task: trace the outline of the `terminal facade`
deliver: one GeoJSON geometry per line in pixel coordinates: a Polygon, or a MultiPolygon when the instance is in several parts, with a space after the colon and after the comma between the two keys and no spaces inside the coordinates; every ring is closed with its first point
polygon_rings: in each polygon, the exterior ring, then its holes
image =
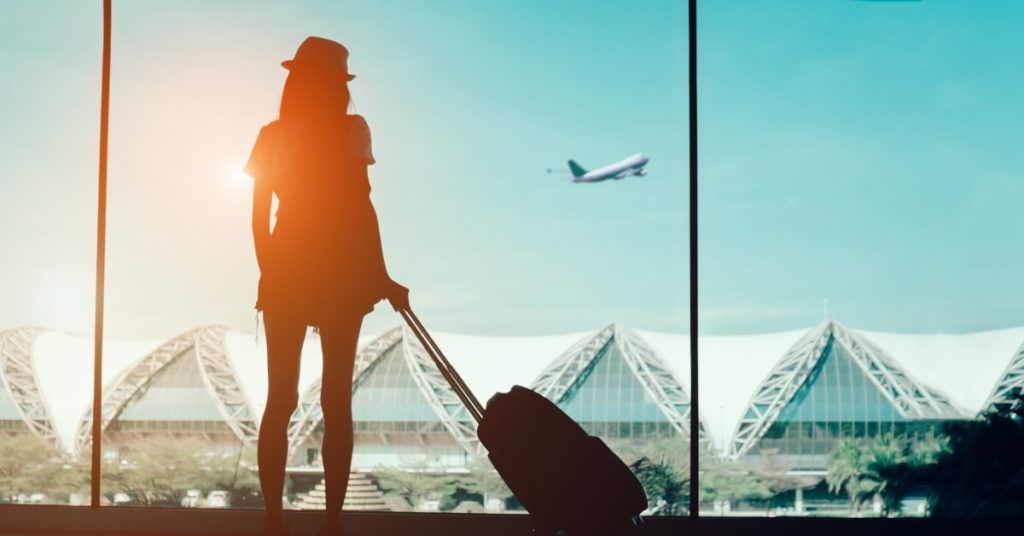
{"type": "MultiPolygon", "coordinates": [[[[1012,400],[1024,387],[1024,328],[959,335],[909,335],[863,332],[830,320],[810,329],[775,334],[701,337],[700,443],[718,458],[757,464],[767,457],[790,473],[822,481],[831,452],[840,440],[891,436],[907,441],[926,441],[941,433],[943,423],[969,419],[1012,400]]],[[[593,332],[539,337],[486,337],[438,333],[438,342],[481,400],[516,383],[528,386],[555,402],[590,433],[606,440],[613,447],[660,442],[685,449],[690,435],[689,340],[688,336],[634,330],[614,322],[593,332]]],[[[255,336],[218,326],[203,326],[164,341],[111,342],[106,346],[102,408],[103,448],[107,459],[130,458],[133,447],[148,439],[189,440],[228,452],[255,445],[266,387],[265,348],[255,336]]],[[[476,439],[475,424],[413,335],[402,326],[361,340],[353,379],[354,471],[369,472],[385,467],[445,472],[465,471],[476,458],[486,454],[476,439]]],[[[0,434],[36,434],[73,457],[91,447],[91,340],[34,328],[17,328],[0,332],[0,434]]],[[[304,349],[301,392],[289,431],[290,471],[307,476],[319,471],[323,421],[320,410],[319,345],[312,335],[304,349]]]]}

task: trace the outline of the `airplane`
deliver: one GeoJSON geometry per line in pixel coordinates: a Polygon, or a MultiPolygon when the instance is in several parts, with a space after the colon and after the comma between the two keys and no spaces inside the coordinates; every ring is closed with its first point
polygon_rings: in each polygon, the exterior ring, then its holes
{"type": "Polygon", "coordinates": [[[569,168],[574,178],[572,182],[580,183],[585,182],[597,182],[609,179],[619,180],[629,176],[646,176],[646,171],[642,168],[649,162],[649,158],[642,154],[638,153],[616,163],[592,170],[588,171],[573,160],[568,161],[569,168]]]}

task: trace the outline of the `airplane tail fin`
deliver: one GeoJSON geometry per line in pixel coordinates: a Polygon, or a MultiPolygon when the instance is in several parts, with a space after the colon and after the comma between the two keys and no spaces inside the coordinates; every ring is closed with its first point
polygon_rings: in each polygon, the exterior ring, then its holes
{"type": "Polygon", "coordinates": [[[572,174],[575,178],[579,178],[586,174],[587,170],[586,170],[573,160],[569,160],[568,165],[572,174]]]}

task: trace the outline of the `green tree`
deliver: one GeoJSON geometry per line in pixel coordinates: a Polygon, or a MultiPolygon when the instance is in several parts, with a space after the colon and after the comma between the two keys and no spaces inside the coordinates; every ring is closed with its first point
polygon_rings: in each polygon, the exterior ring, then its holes
{"type": "Polygon", "coordinates": [[[839,442],[828,458],[826,482],[831,493],[845,492],[849,498],[852,513],[857,513],[863,500],[870,496],[867,490],[872,486],[864,481],[864,477],[867,466],[867,460],[862,446],[853,440],[845,439],[839,442]]]}
{"type": "Polygon", "coordinates": [[[944,431],[949,438],[948,448],[938,453],[935,463],[926,468],[924,479],[932,488],[930,503],[932,517],[966,517],[1017,518],[1024,514],[1024,443],[1024,392],[1013,403],[1004,405],[974,421],[947,424],[944,431]]]}
{"type": "Polygon", "coordinates": [[[772,494],[766,483],[750,470],[739,463],[725,460],[718,460],[705,467],[701,475],[701,491],[702,501],[714,502],[719,501],[732,504],[744,501],[769,499],[772,494]]]}
{"type": "Polygon", "coordinates": [[[41,493],[52,496],[60,493],[59,486],[54,485],[59,482],[67,457],[56,446],[28,431],[11,434],[0,434],[0,496],[9,501],[15,502],[21,494],[41,493]]]}
{"type": "Polygon", "coordinates": [[[770,496],[765,503],[768,512],[774,507],[779,497],[786,492],[809,488],[816,485],[821,479],[804,476],[794,476],[789,473],[790,468],[778,454],[778,449],[762,449],[756,463],[752,468],[753,473],[769,490],[770,496]]]}
{"type": "Polygon", "coordinates": [[[865,444],[862,459],[864,465],[860,485],[864,500],[878,496],[882,501],[882,517],[888,517],[889,513],[898,509],[901,496],[894,492],[898,487],[892,479],[893,469],[906,464],[908,458],[906,448],[907,442],[900,442],[890,435],[877,437],[873,442],[865,444]]]}
{"type": "Polygon", "coordinates": [[[91,472],[91,464],[90,451],[82,452],[77,458],[66,456],[55,458],[55,464],[50,483],[49,491],[54,497],[61,496],[63,501],[64,496],[70,498],[70,494],[77,494],[87,498],[90,492],[91,472]]]}
{"type": "Polygon", "coordinates": [[[155,438],[135,443],[123,450],[120,462],[107,462],[104,472],[104,491],[109,496],[121,491],[129,496],[133,504],[156,506],[178,506],[188,490],[197,489],[206,492],[234,483],[239,486],[239,475],[251,487],[257,477],[249,471],[235,473],[236,454],[221,454],[210,446],[197,440],[166,441],[155,438]]]}
{"type": "Polygon", "coordinates": [[[856,513],[863,502],[876,496],[882,501],[882,516],[898,515],[901,501],[910,491],[924,483],[928,469],[948,448],[948,439],[941,437],[926,441],[915,441],[903,440],[888,435],[879,437],[870,442],[841,441],[829,457],[827,481],[831,492],[845,491],[850,498],[852,510],[856,513]]]}
{"type": "Polygon", "coordinates": [[[259,480],[255,449],[240,445],[237,452],[220,452],[208,451],[203,453],[199,456],[200,468],[200,476],[196,487],[206,493],[215,490],[222,490],[228,492],[232,506],[262,506],[263,500],[259,480]]]}
{"type": "Polygon", "coordinates": [[[948,450],[948,440],[944,435],[931,440],[899,446],[897,456],[893,456],[888,451],[893,449],[883,443],[874,449],[872,459],[868,462],[867,474],[869,479],[879,481],[878,494],[882,502],[883,516],[900,515],[900,505],[902,500],[908,493],[926,483],[928,470],[937,460],[942,453],[948,450]]]}
{"type": "MultiPolygon", "coordinates": [[[[637,477],[644,489],[651,507],[656,507],[662,499],[666,504],[654,515],[674,515],[685,514],[688,510],[690,496],[689,443],[686,437],[671,437],[651,440],[609,440],[609,446],[631,469],[637,477]]],[[[701,452],[701,465],[714,457],[709,450],[701,452]]]]}
{"type": "Polygon", "coordinates": [[[468,466],[469,472],[456,478],[456,485],[469,493],[482,495],[485,508],[491,498],[503,500],[513,496],[511,491],[486,457],[477,457],[468,466]]]}
{"type": "Polygon", "coordinates": [[[644,456],[632,463],[629,467],[640,482],[652,507],[661,501],[665,501],[665,507],[656,513],[663,515],[677,515],[680,511],[685,509],[685,504],[689,497],[688,489],[689,483],[689,478],[680,474],[672,465],[664,460],[654,461],[644,456]]]}
{"type": "Polygon", "coordinates": [[[418,507],[424,500],[445,497],[454,493],[457,485],[456,479],[451,474],[438,474],[425,459],[405,463],[401,467],[387,466],[378,467],[375,474],[378,484],[385,493],[395,494],[403,497],[412,508],[418,507]]]}
{"type": "Polygon", "coordinates": [[[121,452],[123,463],[117,464],[107,464],[107,469],[104,473],[104,491],[109,494],[120,492],[129,495],[133,504],[152,506],[179,506],[181,498],[185,496],[187,490],[195,488],[199,475],[196,457],[191,444],[183,445],[168,441],[146,441],[133,445],[130,451],[121,452]]]}

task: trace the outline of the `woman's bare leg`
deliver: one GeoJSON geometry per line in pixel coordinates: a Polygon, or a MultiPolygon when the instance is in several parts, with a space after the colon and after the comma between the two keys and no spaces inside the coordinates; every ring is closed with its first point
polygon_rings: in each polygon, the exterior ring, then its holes
{"type": "Polygon", "coordinates": [[[298,402],[298,387],[301,351],[306,331],[306,324],[296,322],[286,316],[265,314],[265,329],[268,351],[268,390],[266,407],[263,414],[259,431],[258,452],[259,477],[266,510],[265,534],[287,534],[283,516],[282,499],[288,448],[287,439],[287,427],[298,402]]]}
{"type": "Polygon", "coordinates": [[[324,435],[322,450],[326,490],[326,514],[323,529],[333,529],[340,526],[340,516],[348,484],[353,445],[352,414],[351,410],[353,369],[358,337],[362,320],[362,314],[321,327],[320,334],[323,353],[323,373],[321,383],[321,404],[324,421],[324,435]]]}

